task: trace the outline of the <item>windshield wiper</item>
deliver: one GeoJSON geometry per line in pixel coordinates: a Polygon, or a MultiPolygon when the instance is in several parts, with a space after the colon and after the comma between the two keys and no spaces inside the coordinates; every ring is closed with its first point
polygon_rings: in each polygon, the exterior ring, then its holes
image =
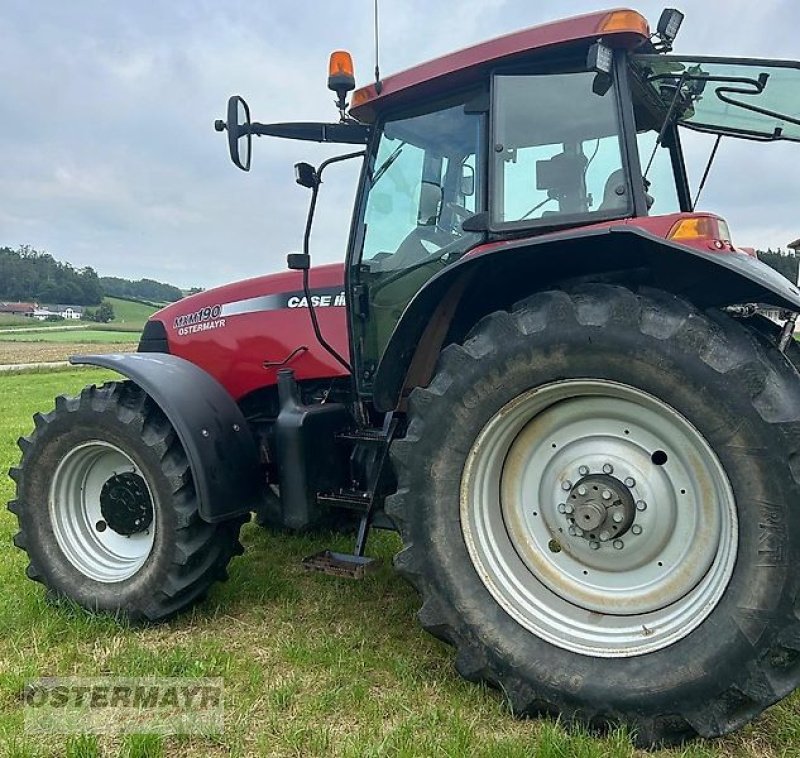
{"type": "Polygon", "coordinates": [[[372,186],[375,186],[379,180],[395,161],[399,156],[407,142],[402,142],[384,161],[371,178],[371,182],[372,186]]]}

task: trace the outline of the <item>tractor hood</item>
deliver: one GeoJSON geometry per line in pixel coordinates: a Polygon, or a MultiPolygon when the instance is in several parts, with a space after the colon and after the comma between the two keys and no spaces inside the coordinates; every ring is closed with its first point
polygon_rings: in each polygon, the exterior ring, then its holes
{"type": "MultiPolygon", "coordinates": [[[[255,278],[211,289],[183,299],[166,307],[154,314],[144,331],[139,350],[165,352],[182,357],[199,366],[216,378],[237,398],[276,383],[278,368],[293,368],[298,379],[325,379],[345,375],[343,370],[318,343],[314,335],[303,289],[301,271],[288,271],[255,278]]],[[[314,267],[310,272],[310,291],[324,337],[343,355],[349,355],[344,288],[344,268],[341,263],[314,267]]]]}

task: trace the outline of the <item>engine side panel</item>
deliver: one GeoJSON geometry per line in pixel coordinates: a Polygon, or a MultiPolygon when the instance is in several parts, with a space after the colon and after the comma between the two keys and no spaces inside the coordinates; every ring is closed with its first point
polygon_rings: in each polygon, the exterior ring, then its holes
{"type": "MultiPolygon", "coordinates": [[[[277,371],[281,368],[292,368],[298,381],[347,376],[347,372],[319,345],[314,335],[302,288],[301,272],[291,271],[256,278],[206,291],[172,304],[152,317],[164,324],[169,353],[191,362],[211,375],[237,400],[257,389],[277,384],[277,371]]],[[[311,293],[323,335],[340,354],[349,359],[344,288],[344,268],[340,263],[313,268],[310,273],[311,293]]],[[[140,350],[148,349],[142,344],[140,350]]]]}

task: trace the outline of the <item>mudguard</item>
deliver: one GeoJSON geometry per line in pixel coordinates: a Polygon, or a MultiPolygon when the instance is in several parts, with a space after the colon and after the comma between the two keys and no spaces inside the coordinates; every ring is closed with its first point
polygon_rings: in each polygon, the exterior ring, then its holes
{"type": "Polygon", "coordinates": [[[409,368],[433,314],[458,284],[465,290],[458,295],[460,303],[472,299],[477,317],[512,304],[535,291],[571,279],[629,273],[632,281],[665,290],[684,297],[701,307],[719,307],[741,303],[761,303],[800,312],[800,290],[783,276],[754,257],[738,252],[708,252],[672,242],[635,226],[625,224],[480,245],[433,277],[417,292],[404,311],[391,336],[378,366],[372,390],[372,400],[377,409],[384,412],[394,409],[399,401],[409,368]],[[463,285],[466,277],[471,284],[463,285]]]}
{"type": "Polygon", "coordinates": [[[222,386],[206,372],[182,358],[162,353],[137,353],[133,354],[72,356],[71,364],[100,366],[119,373],[141,387],[160,407],[174,428],[183,446],[189,462],[199,503],[199,513],[206,522],[215,523],[248,513],[259,505],[262,494],[258,449],[245,418],[236,403],[222,386]]]}

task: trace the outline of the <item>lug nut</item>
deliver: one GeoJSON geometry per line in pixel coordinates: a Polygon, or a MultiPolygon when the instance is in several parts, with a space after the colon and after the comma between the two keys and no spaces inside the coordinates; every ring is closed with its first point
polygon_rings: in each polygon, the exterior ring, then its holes
{"type": "Polygon", "coordinates": [[[631,531],[634,535],[640,535],[642,532],[642,528],[640,525],[636,524],[632,526],[631,531]]]}
{"type": "Polygon", "coordinates": [[[647,504],[644,500],[640,500],[636,502],[636,507],[638,511],[645,511],[647,508],[647,504]]]}
{"type": "Polygon", "coordinates": [[[618,524],[622,522],[624,517],[622,513],[617,512],[613,514],[612,518],[613,522],[618,524]]]}
{"type": "Polygon", "coordinates": [[[608,490],[604,490],[602,493],[602,498],[605,500],[610,500],[612,497],[612,493],[608,490]]]}
{"type": "Polygon", "coordinates": [[[601,541],[604,542],[608,541],[610,538],[610,533],[606,531],[602,532],[601,532],[599,536],[601,541]]]}
{"type": "Polygon", "coordinates": [[[569,480],[565,480],[562,484],[562,488],[564,491],[568,491],[572,488],[572,484],[569,480]]]}
{"type": "Polygon", "coordinates": [[[625,478],[624,483],[626,487],[630,488],[634,487],[636,483],[635,481],[632,477],[629,477],[625,478]]]}
{"type": "Polygon", "coordinates": [[[566,514],[572,514],[574,511],[574,507],[570,504],[566,504],[565,506],[565,510],[566,514]]]}
{"type": "Polygon", "coordinates": [[[574,525],[569,527],[568,532],[570,536],[577,536],[577,529],[574,525]]]}
{"type": "Polygon", "coordinates": [[[602,466],[603,473],[604,473],[608,475],[612,474],[614,470],[612,465],[608,463],[607,463],[602,466]]]}
{"type": "Polygon", "coordinates": [[[599,543],[595,541],[591,541],[590,543],[590,547],[592,550],[596,550],[600,547],[599,543]]]}
{"type": "Polygon", "coordinates": [[[566,504],[564,503],[560,503],[557,507],[558,512],[562,514],[566,514],[566,504]]]}
{"type": "Polygon", "coordinates": [[[613,547],[618,550],[619,550],[623,549],[624,545],[623,541],[621,540],[615,540],[613,543],[613,547]]]}
{"type": "Polygon", "coordinates": [[[579,467],[578,471],[581,476],[585,476],[589,474],[589,469],[587,466],[583,465],[579,467]]]}
{"type": "Polygon", "coordinates": [[[586,486],[580,485],[577,490],[577,493],[581,496],[585,496],[587,492],[586,486]]]}

